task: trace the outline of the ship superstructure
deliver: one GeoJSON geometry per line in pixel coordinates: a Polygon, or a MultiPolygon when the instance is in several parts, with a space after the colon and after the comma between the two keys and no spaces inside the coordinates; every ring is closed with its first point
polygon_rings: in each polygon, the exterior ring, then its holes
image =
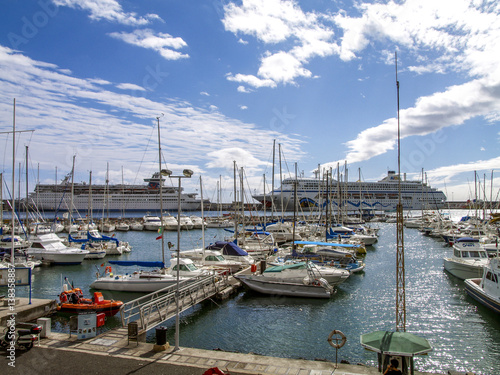
{"type": "MultiPolygon", "coordinates": [[[[334,210],[341,208],[347,211],[371,210],[378,211],[394,211],[398,202],[398,184],[399,176],[393,171],[389,171],[387,176],[377,182],[368,182],[356,181],[344,183],[333,180],[327,185],[326,181],[314,178],[288,178],[283,180],[281,187],[265,195],[254,195],[253,198],[269,207],[274,198],[274,207],[279,210],[292,211],[294,204],[294,186],[297,181],[297,193],[298,207],[307,208],[325,207],[328,201],[334,210]]],[[[420,181],[410,181],[404,178],[400,181],[402,201],[404,210],[438,209],[443,207],[446,200],[445,194],[441,191],[431,187],[420,181]]]]}

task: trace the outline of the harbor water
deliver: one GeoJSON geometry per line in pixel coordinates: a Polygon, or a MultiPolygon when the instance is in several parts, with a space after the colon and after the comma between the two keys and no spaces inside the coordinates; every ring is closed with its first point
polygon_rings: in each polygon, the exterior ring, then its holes
{"type": "MultiPolygon", "coordinates": [[[[360,335],[378,330],[395,330],[396,307],[396,225],[388,223],[372,223],[371,226],[380,227],[378,244],[367,247],[365,271],[351,276],[337,288],[336,294],[328,300],[267,296],[243,289],[223,302],[208,301],[193,307],[181,315],[180,328],[180,346],[204,349],[216,349],[289,358],[322,359],[335,362],[336,351],[326,340],[333,329],[342,331],[347,336],[347,343],[337,352],[338,361],[345,360],[352,364],[359,363],[376,366],[377,355],[362,348],[360,344],[360,335]]],[[[451,253],[451,247],[444,247],[444,242],[425,236],[416,229],[405,229],[406,331],[426,338],[434,348],[428,355],[415,357],[415,368],[420,371],[444,373],[450,370],[480,374],[500,374],[500,317],[465,295],[464,282],[443,271],[443,258],[451,253]]],[[[61,289],[61,281],[65,276],[87,295],[91,293],[89,286],[95,279],[97,270],[104,270],[103,264],[108,260],[162,260],[161,240],[156,240],[157,232],[116,232],[117,239],[132,244],[132,252],[118,257],[109,256],[100,260],[86,260],[79,266],[43,266],[35,269],[32,290],[33,298],[56,298],[61,289]]],[[[202,246],[202,230],[182,231],[180,251],[202,246]]],[[[222,229],[209,228],[205,232],[205,244],[223,239],[230,234],[222,229]]],[[[53,331],[69,332],[67,315],[53,315],[53,331]]],[[[103,291],[105,298],[126,301],[137,298],[138,294],[103,291]]],[[[170,264],[170,253],[167,242],[177,243],[177,232],[165,232],[165,261],[170,264]]],[[[162,324],[167,328],[167,340],[172,344],[175,340],[175,318],[162,324]]],[[[107,319],[105,330],[122,324],[118,315],[107,319]]],[[[135,271],[124,267],[113,266],[113,273],[117,274],[135,271]]],[[[28,297],[28,287],[18,287],[16,292],[18,296],[28,297]]],[[[146,339],[154,342],[154,329],[146,339]]]]}

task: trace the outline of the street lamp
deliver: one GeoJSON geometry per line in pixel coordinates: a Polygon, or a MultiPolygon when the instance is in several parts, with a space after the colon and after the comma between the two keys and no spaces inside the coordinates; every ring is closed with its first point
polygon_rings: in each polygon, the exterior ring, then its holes
{"type": "Polygon", "coordinates": [[[174,351],[179,350],[179,326],[180,322],[179,313],[179,285],[180,281],[179,274],[180,262],[179,264],[180,252],[180,223],[181,201],[181,178],[189,178],[193,175],[193,171],[188,169],[183,169],[183,176],[172,176],[171,174],[172,172],[167,170],[168,176],[171,178],[178,178],[178,203],[177,226],[177,267],[176,286],[177,284],[176,293],[176,312],[175,335],[175,346],[174,351]]]}

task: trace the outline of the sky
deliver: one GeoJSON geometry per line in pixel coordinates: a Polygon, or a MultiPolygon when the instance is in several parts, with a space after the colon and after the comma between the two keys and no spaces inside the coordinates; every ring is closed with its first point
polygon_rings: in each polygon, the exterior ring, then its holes
{"type": "Polygon", "coordinates": [[[270,192],[274,164],[275,186],[279,186],[280,175],[312,177],[316,169],[346,172],[350,181],[379,181],[391,170],[401,170],[409,180],[424,180],[445,192],[449,200],[465,200],[480,197],[498,199],[500,178],[500,2],[492,0],[323,1],[253,0],[233,1],[127,0],[46,0],[30,1],[0,0],[0,115],[1,173],[10,187],[13,166],[24,187],[28,160],[28,187],[31,192],[37,182],[53,183],[71,171],[75,159],[75,181],[88,181],[92,171],[92,183],[104,183],[108,174],[110,183],[140,184],[159,168],[158,125],[160,130],[162,165],[179,176],[186,167],[194,171],[193,178],[181,180],[186,192],[196,192],[215,202],[219,185],[223,202],[233,201],[234,169],[241,173],[247,202],[254,193],[270,192]],[[16,130],[14,160],[12,133],[14,118],[16,130]]]}

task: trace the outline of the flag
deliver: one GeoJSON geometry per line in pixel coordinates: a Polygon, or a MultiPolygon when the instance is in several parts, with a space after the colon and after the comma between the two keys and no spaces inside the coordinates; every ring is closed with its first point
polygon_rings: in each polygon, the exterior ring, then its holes
{"type": "Polygon", "coordinates": [[[162,234],[163,230],[163,228],[161,225],[158,229],[158,233],[161,234],[162,234]]]}
{"type": "Polygon", "coordinates": [[[159,235],[161,236],[156,237],[156,240],[162,239],[163,235],[159,235]]]}

